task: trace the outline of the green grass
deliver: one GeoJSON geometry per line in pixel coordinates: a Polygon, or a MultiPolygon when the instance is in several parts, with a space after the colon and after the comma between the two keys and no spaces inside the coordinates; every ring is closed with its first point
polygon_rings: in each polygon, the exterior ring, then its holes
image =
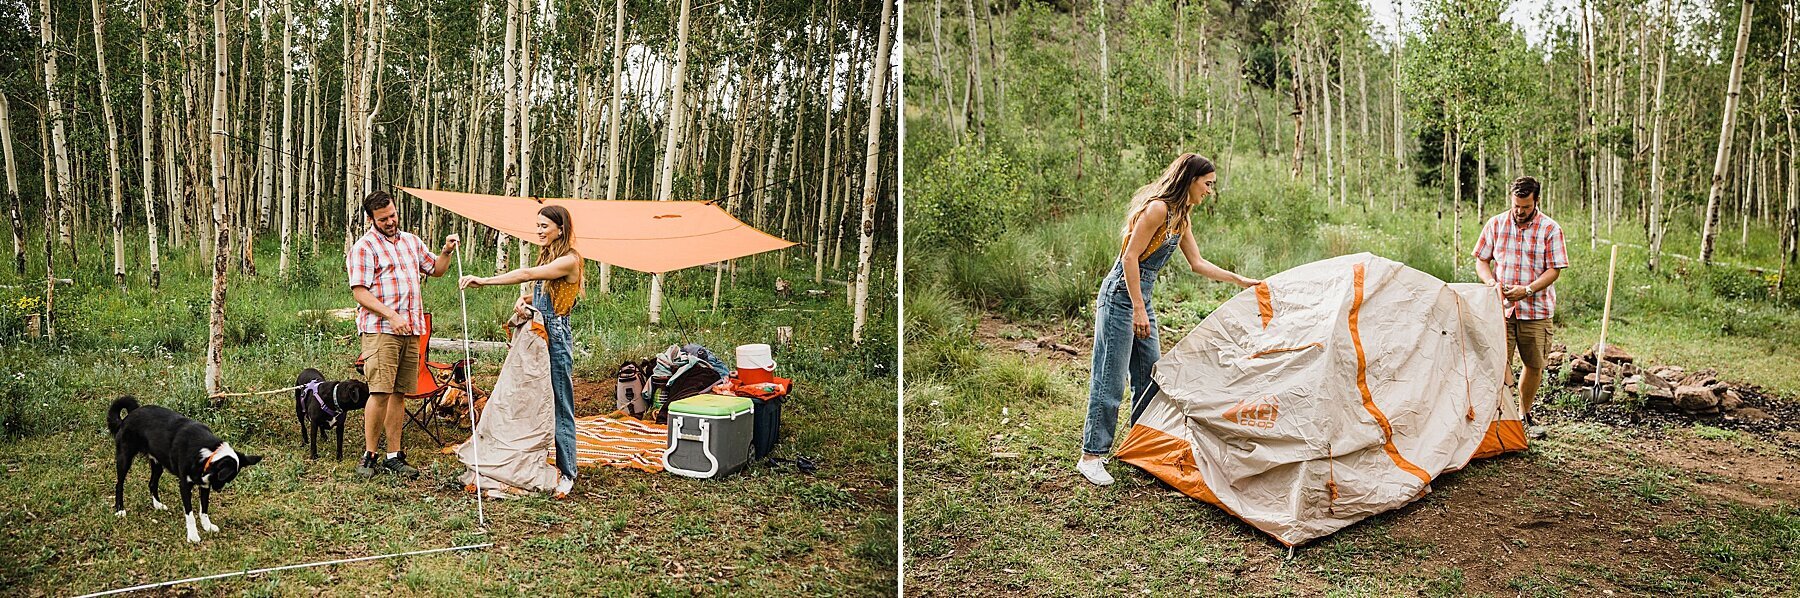
{"type": "MultiPolygon", "coordinates": [[[[194,252],[165,249],[163,289],[152,292],[135,269],[122,292],[111,283],[110,258],[87,245],[76,269],[59,253],[59,275],[77,280],[57,293],[57,343],[23,337],[16,320],[0,346],[0,492],[12,498],[0,510],[10,529],[0,536],[0,586],[29,594],[72,594],[235,570],[488,542],[489,549],[202,582],[193,588],[201,594],[616,595],[760,594],[829,595],[892,594],[896,576],[895,308],[891,273],[876,280],[867,340],[858,347],[849,342],[851,322],[841,285],[823,284],[827,296],[810,298],[810,263],[751,260],[726,285],[718,312],[710,310],[712,272],[698,269],[669,275],[663,325],[647,324],[644,275],[621,273],[610,295],[593,286],[574,314],[578,380],[605,380],[622,358],[647,356],[674,342],[699,342],[727,355],[736,344],[773,341],[777,325],[794,327],[796,346],[778,351],[783,376],[796,379],[776,456],[804,454],[821,464],[817,474],[760,466],[718,483],[619,469],[587,470],[572,500],[527,499],[486,505],[490,532],[480,533],[473,500],[453,480],[462,468],[415,429],[404,434],[408,456],[426,472],[417,482],[355,478],[353,458],[306,460],[285,395],[233,399],[216,408],[204,399],[203,378],[208,278],[194,252]],[[112,451],[102,415],[109,400],[127,392],[195,417],[242,451],[267,457],[215,499],[215,520],[224,531],[189,546],[178,513],[149,510],[141,461],[126,482],[127,519],[112,517],[112,451]],[[771,289],[777,275],[796,282],[792,300],[776,297],[771,289]]],[[[275,247],[259,247],[259,277],[231,277],[224,376],[227,387],[237,391],[282,388],[304,367],[317,367],[329,377],[351,377],[352,324],[300,313],[354,305],[341,286],[341,256],[306,257],[286,281],[275,276],[275,247]]],[[[512,290],[486,289],[469,294],[470,338],[499,341],[512,290]]],[[[462,336],[455,286],[447,276],[424,286],[440,338],[462,336]]],[[[41,294],[41,256],[23,279],[0,272],[0,301],[41,294]]],[[[491,384],[502,356],[495,353],[480,363],[477,380],[491,384]]],[[[360,415],[346,435],[347,454],[361,447],[360,415]]],[[[492,272],[490,256],[464,262],[472,274],[492,272]]],[[[164,480],[164,501],[177,501],[174,481],[164,480]]]]}

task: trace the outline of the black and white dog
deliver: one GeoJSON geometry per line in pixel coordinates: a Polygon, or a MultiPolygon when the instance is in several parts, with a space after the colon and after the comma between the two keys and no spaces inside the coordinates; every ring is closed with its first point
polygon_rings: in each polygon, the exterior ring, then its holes
{"type": "Polygon", "coordinates": [[[325,430],[336,429],[336,459],[342,460],[347,411],[365,408],[370,394],[366,383],[357,380],[337,381],[327,381],[317,369],[307,368],[298,377],[295,384],[303,387],[295,390],[295,404],[296,416],[301,428],[303,444],[310,447],[310,458],[317,459],[317,444],[325,430]]]}
{"type": "Polygon", "coordinates": [[[200,497],[199,523],[208,533],[221,531],[208,517],[210,492],[221,490],[243,470],[259,462],[260,456],[239,454],[213,434],[208,427],[169,409],[158,406],[141,406],[133,396],[123,396],[112,402],[107,415],[107,425],[115,439],[117,476],[115,491],[115,516],[123,517],[126,513],[122,496],[125,479],[136,456],[141,453],[148,458],[150,465],[149,490],[153,509],[168,510],[159,499],[159,482],[163,469],[167,468],[178,479],[186,520],[187,540],[196,543],[200,541],[191,497],[193,488],[199,485],[200,497]]]}

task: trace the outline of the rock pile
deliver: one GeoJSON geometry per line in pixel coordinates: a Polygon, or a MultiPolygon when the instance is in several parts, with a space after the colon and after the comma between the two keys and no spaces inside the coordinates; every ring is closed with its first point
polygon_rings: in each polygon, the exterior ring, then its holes
{"type": "Polygon", "coordinates": [[[1644,397],[1646,407],[1668,411],[1678,411],[1697,416],[1723,416],[1750,422],[1767,420],[1773,417],[1763,410],[1747,406],[1746,397],[1761,397],[1756,387],[1732,385],[1719,380],[1714,370],[1706,369],[1691,372],[1682,367],[1669,365],[1640,366],[1632,355],[1614,346],[1607,346],[1604,363],[1596,359],[1593,349],[1572,357],[1566,348],[1558,344],[1549,355],[1548,366],[1553,371],[1567,364],[1560,382],[1569,387],[1591,388],[1598,382],[1602,390],[1596,402],[1606,402],[1617,397],[1618,391],[1644,397]]]}

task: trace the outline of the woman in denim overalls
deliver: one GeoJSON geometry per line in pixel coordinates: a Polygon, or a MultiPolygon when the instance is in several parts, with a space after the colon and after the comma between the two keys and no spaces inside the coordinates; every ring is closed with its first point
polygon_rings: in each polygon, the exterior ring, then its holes
{"type": "Polygon", "coordinates": [[[1103,280],[1097,297],[1092,371],[1088,412],[1083,433],[1083,454],[1076,468],[1092,483],[1105,486],[1113,482],[1104,465],[1112,450],[1121,398],[1128,379],[1132,397],[1136,402],[1151,382],[1151,371],[1161,352],[1150,296],[1156,277],[1178,246],[1195,274],[1249,288],[1258,282],[1219,267],[1201,258],[1190,230],[1189,214],[1192,207],[1211,194],[1216,177],[1214,164],[1199,155],[1188,153],[1177,158],[1157,181],[1136,191],[1125,224],[1125,236],[1120,256],[1103,280]]]}
{"type": "Polygon", "coordinates": [[[463,276],[460,286],[467,288],[538,281],[530,295],[519,299],[514,310],[522,316],[528,315],[525,306],[529,305],[543,316],[548,347],[551,383],[555,410],[555,447],[556,465],[561,475],[554,493],[557,498],[565,498],[577,476],[575,449],[576,435],[573,411],[572,366],[572,333],[568,316],[583,291],[584,260],[572,247],[574,235],[571,216],[565,207],[550,205],[539,209],[537,221],[539,243],[542,247],[536,266],[517,269],[492,277],[463,276]]]}

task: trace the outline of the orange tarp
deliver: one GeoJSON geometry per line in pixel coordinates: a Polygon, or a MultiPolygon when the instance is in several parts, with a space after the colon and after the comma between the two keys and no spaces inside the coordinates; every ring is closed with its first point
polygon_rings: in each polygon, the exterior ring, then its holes
{"type": "Polygon", "coordinates": [[[742,222],[715,204],[696,201],[612,201],[583,199],[514,197],[399,187],[403,191],[439,207],[528,242],[537,243],[537,212],[541,205],[560,205],[570,210],[575,231],[575,249],[586,259],[648,273],[662,273],[785,248],[796,244],[768,234],[742,222]]]}

